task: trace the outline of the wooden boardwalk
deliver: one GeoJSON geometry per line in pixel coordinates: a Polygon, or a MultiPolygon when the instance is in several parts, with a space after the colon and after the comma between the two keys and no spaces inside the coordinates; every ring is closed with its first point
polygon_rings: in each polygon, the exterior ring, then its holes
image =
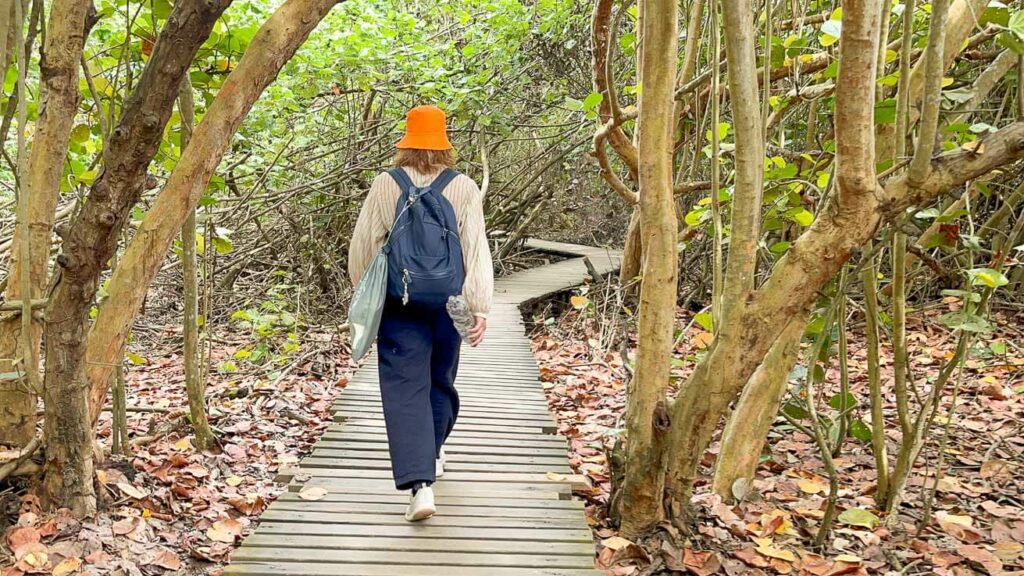
{"type": "Polygon", "coordinates": [[[407,523],[403,517],[409,493],[395,491],[392,480],[378,386],[375,354],[356,372],[334,406],[334,422],[290,480],[288,490],[263,513],[258,527],[234,553],[226,572],[235,575],[454,576],[596,576],[593,541],[580,501],[571,499],[572,483],[582,481],[567,466],[565,440],[559,436],[550,415],[520,311],[521,304],[580,285],[589,274],[581,256],[587,256],[600,274],[617,270],[619,253],[577,245],[530,241],[529,247],[573,258],[507,276],[498,281],[486,340],[479,348],[464,347],[456,384],[462,402],[457,424],[445,447],[448,461],[445,475],[434,486],[439,514],[419,523],[407,523]],[[327,489],[325,498],[308,502],[297,495],[305,485],[327,489]]]}

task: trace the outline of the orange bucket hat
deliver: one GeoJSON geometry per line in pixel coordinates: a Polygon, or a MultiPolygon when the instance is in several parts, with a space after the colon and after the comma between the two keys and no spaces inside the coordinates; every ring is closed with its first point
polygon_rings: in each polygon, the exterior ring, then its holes
{"type": "Polygon", "coordinates": [[[407,114],[407,123],[405,136],[398,142],[397,149],[449,150],[453,148],[447,137],[445,113],[440,108],[430,105],[423,105],[412,108],[407,114]]]}

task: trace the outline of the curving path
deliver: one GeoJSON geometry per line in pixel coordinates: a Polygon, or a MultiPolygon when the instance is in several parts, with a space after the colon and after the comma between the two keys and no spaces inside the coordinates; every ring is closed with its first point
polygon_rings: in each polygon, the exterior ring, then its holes
{"type": "Polygon", "coordinates": [[[334,422],[297,470],[285,477],[290,487],[262,516],[258,527],[235,553],[225,573],[238,575],[451,576],[596,576],[593,542],[581,502],[571,498],[572,484],[583,479],[572,474],[567,464],[565,440],[559,436],[550,415],[520,310],[521,305],[582,284],[588,276],[584,255],[602,275],[618,269],[620,252],[583,246],[533,240],[526,244],[533,249],[571,257],[557,263],[523,271],[498,280],[487,339],[479,348],[464,347],[457,382],[462,406],[458,422],[446,446],[448,457],[445,476],[434,485],[439,511],[435,517],[412,525],[402,518],[409,495],[393,490],[374,355],[356,372],[333,407],[334,422]],[[308,502],[297,495],[305,485],[327,489],[325,498],[308,502]]]}

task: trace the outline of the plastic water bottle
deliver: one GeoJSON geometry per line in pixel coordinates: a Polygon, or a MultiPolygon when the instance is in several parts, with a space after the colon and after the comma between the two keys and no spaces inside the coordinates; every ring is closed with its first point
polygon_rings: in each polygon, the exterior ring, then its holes
{"type": "Polygon", "coordinates": [[[470,331],[475,325],[476,320],[463,296],[449,296],[446,306],[448,312],[453,321],[455,327],[463,340],[468,340],[470,331]]]}

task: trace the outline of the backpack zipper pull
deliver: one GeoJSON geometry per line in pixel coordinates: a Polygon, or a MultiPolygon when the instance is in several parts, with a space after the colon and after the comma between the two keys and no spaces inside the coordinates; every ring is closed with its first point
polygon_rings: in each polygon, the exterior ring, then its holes
{"type": "Polygon", "coordinates": [[[408,269],[403,269],[403,276],[402,280],[403,286],[403,294],[402,301],[403,305],[407,305],[409,301],[409,288],[410,278],[408,269]]]}

